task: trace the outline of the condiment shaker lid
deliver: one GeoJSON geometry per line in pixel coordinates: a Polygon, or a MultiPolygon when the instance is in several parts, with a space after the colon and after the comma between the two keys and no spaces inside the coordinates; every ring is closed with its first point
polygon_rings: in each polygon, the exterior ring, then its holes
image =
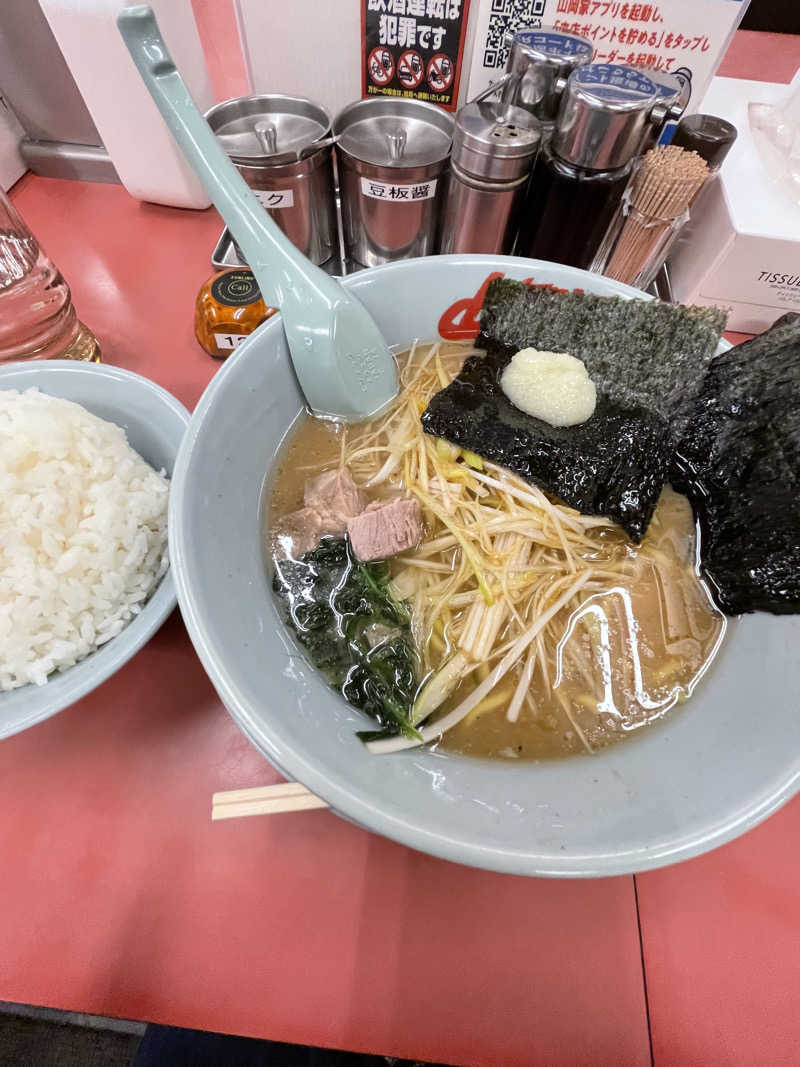
{"type": "Polygon", "coordinates": [[[326,138],[330,134],[331,120],[326,108],[307,99],[280,94],[265,94],[235,98],[216,105],[206,113],[205,118],[233,161],[242,165],[265,166],[282,164],[298,158],[317,142],[326,138]]]}
{"type": "Polygon", "coordinates": [[[697,152],[707,163],[712,172],[718,170],[737,138],[738,132],[734,125],[722,118],[705,114],[695,114],[682,119],[676,130],[672,143],[680,147],[697,152]]]}
{"type": "Polygon", "coordinates": [[[658,91],[652,79],[632,66],[588,63],[571,74],[562,97],[552,141],[552,150],[561,158],[578,166],[592,170],[614,169],[625,165],[638,154],[658,102],[658,91]]]}
{"type": "Polygon", "coordinates": [[[509,37],[510,53],[506,69],[510,78],[502,96],[505,101],[533,112],[540,121],[550,124],[555,118],[565,80],[574,69],[591,62],[594,50],[591,42],[579,35],[544,26],[536,29],[528,28],[519,30],[509,37]]]}
{"type": "Polygon", "coordinates": [[[660,100],[669,106],[676,106],[682,109],[687,105],[691,91],[690,83],[667,71],[658,71],[648,68],[636,67],[653,81],[660,100]]]}
{"type": "Polygon", "coordinates": [[[474,177],[492,181],[511,181],[525,173],[538,149],[541,136],[538,123],[529,111],[503,104],[494,98],[480,102],[467,104],[457,113],[452,152],[452,163],[474,177]]]}
{"type": "Polygon", "coordinates": [[[570,70],[590,62],[594,50],[591,42],[582,36],[553,28],[548,25],[537,28],[525,28],[515,31],[511,37],[511,51],[524,52],[530,59],[562,68],[566,67],[570,70]]]}
{"type": "Polygon", "coordinates": [[[334,126],[338,146],[349,155],[363,162],[377,166],[398,167],[412,167],[423,166],[444,160],[450,152],[454,123],[452,116],[435,105],[411,99],[384,97],[358,101],[345,107],[336,118],[334,126]]]}
{"type": "Polygon", "coordinates": [[[654,121],[645,135],[645,141],[642,151],[657,143],[667,122],[677,122],[688,104],[691,94],[691,85],[689,81],[666,71],[657,71],[652,68],[637,65],[636,69],[645,74],[655,85],[660,104],[663,105],[662,121],[654,121]]]}

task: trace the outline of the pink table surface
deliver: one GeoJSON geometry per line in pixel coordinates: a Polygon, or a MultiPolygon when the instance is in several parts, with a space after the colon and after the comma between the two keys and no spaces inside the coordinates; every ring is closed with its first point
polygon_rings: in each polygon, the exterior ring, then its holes
{"type": "MultiPolygon", "coordinates": [[[[469,1064],[649,1063],[648,1035],[633,882],[626,877],[589,883],[554,883],[488,874],[430,859],[362,831],[324,812],[210,824],[212,792],[270,782],[277,777],[228,716],[210,686],[176,614],[144,650],[109,682],[73,708],[0,746],[0,999],[274,1038],[469,1064]]],[[[137,203],[118,187],[50,181],[27,176],[14,190],[14,201],[70,281],[78,310],[102,340],[104,358],[157,380],[191,408],[218,366],[193,341],[191,311],[221,225],[215,213],[171,210],[137,203]]]]}
{"type": "MultiPolygon", "coordinates": [[[[797,800],[749,835],[701,859],[645,876],[584,882],[547,882],[483,873],[424,857],[320,812],[210,824],[211,792],[273,781],[277,777],[229,719],[200,667],[177,612],[143,651],[102,688],[66,712],[0,746],[0,999],[461,1064],[647,1064],[660,1064],[797,1064],[800,1033],[795,1007],[800,973],[796,902],[800,888],[800,804],[797,800]]],[[[193,342],[191,310],[221,224],[214,212],[186,212],[139,204],[118,187],[49,181],[28,176],[14,189],[14,201],[68,278],[80,313],[100,336],[106,361],[147,374],[192,407],[217,367],[193,342]]],[[[750,70],[741,58],[732,74],[789,79],[800,59],[798,38],[777,38],[776,50],[750,70]]],[[[742,34],[744,54],[763,47],[764,35],[742,34]]]]}
{"type": "MultiPolygon", "coordinates": [[[[710,854],[671,868],[636,877],[654,1062],[665,1067],[722,1067],[758,1064],[793,1067],[800,1063],[800,1015],[797,1009],[800,986],[800,922],[795,905],[800,893],[800,798],[796,798],[769,821],[738,840],[710,854]]],[[[788,83],[800,65],[800,36],[739,31],[735,36],[718,72],[722,76],[788,83]]],[[[757,710],[757,715],[769,716],[769,707],[757,710]]],[[[741,335],[727,334],[735,344],[741,335]]]]}

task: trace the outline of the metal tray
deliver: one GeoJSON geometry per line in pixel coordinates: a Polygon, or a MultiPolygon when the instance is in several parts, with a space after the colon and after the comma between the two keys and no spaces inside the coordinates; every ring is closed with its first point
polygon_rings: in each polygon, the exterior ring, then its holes
{"type": "MultiPolygon", "coordinates": [[[[226,227],[222,232],[212,252],[211,262],[214,267],[219,270],[235,267],[248,266],[242,258],[230,232],[226,227]]],[[[326,263],[321,265],[321,269],[335,277],[339,277],[353,273],[363,268],[352,261],[347,261],[343,264],[339,256],[334,256],[326,263]]]]}
{"type": "MultiPolygon", "coordinates": [[[[217,269],[223,269],[248,265],[239,256],[238,249],[227,227],[222,232],[211,256],[212,265],[217,269]]],[[[665,265],[647,291],[669,303],[674,302],[668,271],[665,265]]],[[[323,270],[335,277],[341,277],[364,268],[352,261],[343,262],[338,255],[321,266],[323,270]]]]}
{"type": "Polygon", "coordinates": [[[211,259],[212,264],[215,268],[220,270],[232,267],[247,266],[239,256],[238,250],[229,231],[226,226],[222,232],[212,252],[211,259]]]}

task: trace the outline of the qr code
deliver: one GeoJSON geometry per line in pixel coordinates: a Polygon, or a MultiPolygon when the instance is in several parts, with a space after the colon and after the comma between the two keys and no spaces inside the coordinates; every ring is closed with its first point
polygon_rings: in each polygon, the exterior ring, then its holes
{"type": "Polygon", "coordinates": [[[505,34],[524,26],[539,27],[545,10],[546,0],[491,0],[490,16],[483,61],[483,68],[495,69],[504,67],[508,56],[508,49],[504,42],[505,34]]]}

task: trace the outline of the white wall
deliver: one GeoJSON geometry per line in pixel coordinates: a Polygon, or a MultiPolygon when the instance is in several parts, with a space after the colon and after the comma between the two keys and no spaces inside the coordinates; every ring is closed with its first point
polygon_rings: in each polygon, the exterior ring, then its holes
{"type": "Polygon", "coordinates": [[[27,169],[18,151],[18,146],[24,131],[8,105],[0,95],[0,186],[6,191],[27,169]]]}

